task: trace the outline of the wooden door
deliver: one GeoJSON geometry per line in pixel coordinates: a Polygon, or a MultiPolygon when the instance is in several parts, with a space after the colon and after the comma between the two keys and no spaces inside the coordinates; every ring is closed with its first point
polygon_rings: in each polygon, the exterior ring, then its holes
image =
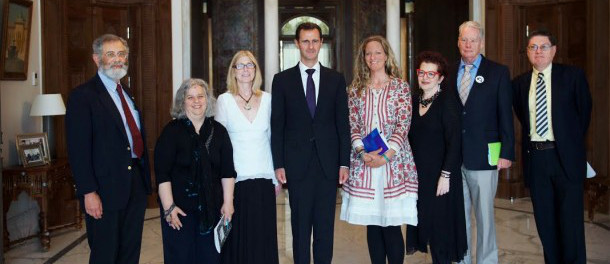
{"type": "MultiPolygon", "coordinates": [[[[143,114],[142,120],[147,132],[147,147],[149,154],[153,154],[155,142],[163,127],[170,119],[169,111],[173,97],[171,72],[171,0],[92,0],[86,1],[46,0],[42,2],[43,24],[43,68],[45,93],[61,93],[65,101],[71,90],[94,76],[98,70],[92,59],[92,41],[103,34],[110,33],[120,36],[127,40],[130,48],[128,75],[122,80],[133,92],[136,102],[143,114]]],[[[55,119],[57,150],[57,157],[67,157],[64,122],[63,117],[55,119]]],[[[149,205],[156,206],[156,195],[149,197],[149,205]]]]}
{"type": "MultiPolygon", "coordinates": [[[[487,1],[486,10],[486,53],[489,58],[508,66],[513,78],[532,69],[526,53],[527,37],[530,32],[543,29],[548,30],[558,38],[557,51],[554,62],[575,65],[587,70],[586,60],[587,56],[587,29],[586,2],[582,0],[567,0],[562,2],[541,0],[507,0],[501,3],[494,1],[487,1]]],[[[521,137],[521,125],[515,118],[516,150],[516,160],[510,170],[506,170],[501,173],[498,185],[497,198],[514,198],[530,196],[525,187],[522,172],[521,137]]]]}

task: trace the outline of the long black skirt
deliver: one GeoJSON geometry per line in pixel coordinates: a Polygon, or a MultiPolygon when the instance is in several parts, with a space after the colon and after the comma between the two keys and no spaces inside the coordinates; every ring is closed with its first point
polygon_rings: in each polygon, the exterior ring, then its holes
{"type": "Polygon", "coordinates": [[[276,222],[276,203],[274,186],[271,180],[267,179],[251,179],[235,183],[234,202],[235,212],[232,218],[233,227],[221,252],[222,263],[227,264],[278,264],[278,248],[276,222]]]}

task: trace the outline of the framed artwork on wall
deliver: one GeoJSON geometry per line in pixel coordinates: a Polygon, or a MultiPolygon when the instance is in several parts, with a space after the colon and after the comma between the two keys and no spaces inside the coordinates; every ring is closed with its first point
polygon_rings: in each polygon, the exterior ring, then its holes
{"type": "Polygon", "coordinates": [[[7,80],[27,80],[31,26],[32,16],[32,2],[25,0],[4,0],[3,12],[2,31],[2,45],[0,57],[0,79],[7,80]]]}

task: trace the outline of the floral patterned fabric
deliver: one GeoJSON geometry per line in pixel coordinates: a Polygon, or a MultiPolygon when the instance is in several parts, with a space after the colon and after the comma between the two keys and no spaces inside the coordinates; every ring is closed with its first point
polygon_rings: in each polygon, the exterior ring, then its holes
{"type": "MultiPolygon", "coordinates": [[[[412,114],[411,95],[408,83],[398,78],[391,78],[390,83],[382,91],[375,101],[372,89],[367,89],[359,94],[354,90],[349,91],[348,97],[349,117],[353,150],[362,144],[362,139],[376,128],[385,136],[391,148],[397,152],[385,166],[385,171],[389,173],[385,178],[383,196],[385,201],[406,196],[417,197],[418,182],[416,169],[410,145],[407,138],[412,114]]],[[[343,186],[343,190],[351,196],[370,199],[374,199],[375,193],[373,186],[372,169],[365,166],[363,161],[357,157],[356,152],[352,150],[351,156],[350,177],[343,186]]]]}

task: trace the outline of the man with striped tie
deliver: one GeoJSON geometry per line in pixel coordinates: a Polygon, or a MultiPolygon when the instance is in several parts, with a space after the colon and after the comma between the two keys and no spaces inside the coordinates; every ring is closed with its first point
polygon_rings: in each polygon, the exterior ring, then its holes
{"type": "Polygon", "coordinates": [[[586,175],[585,135],[590,121],[592,101],[587,82],[583,70],[570,66],[552,63],[557,49],[556,40],[548,31],[537,31],[530,34],[528,38],[527,55],[532,65],[533,69],[513,79],[514,109],[522,125],[523,172],[526,185],[530,189],[537,228],[543,246],[545,263],[586,263],[586,256],[584,234],[583,182],[586,175]]]}
{"type": "Polygon", "coordinates": [[[484,45],[484,31],[480,24],[474,21],[466,21],[459,28],[458,47],[462,58],[456,63],[453,76],[458,77],[449,82],[454,86],[450,89],[461,99],[462,134],[462,175],[466,227],[469,250],[461,263],[468,264],[473,263],[471,255],[473,247],[471,234],[472,226],[476,224],[477,241],[476,246],[476,263],[498,263],[498,249],[497,245],[494,218],[494,200],[497,188],[499,170],[509,168],[514,158],[514,131],[512,109],[512,93],[510,83],[510,74],[507,67],[485,58],[480,52],[484,45]],[[499,158],[496,165],[488,159],[489,143],[501,142],[499,158]],[[471,210],[476,218],[471,222],[471,210]]]}

